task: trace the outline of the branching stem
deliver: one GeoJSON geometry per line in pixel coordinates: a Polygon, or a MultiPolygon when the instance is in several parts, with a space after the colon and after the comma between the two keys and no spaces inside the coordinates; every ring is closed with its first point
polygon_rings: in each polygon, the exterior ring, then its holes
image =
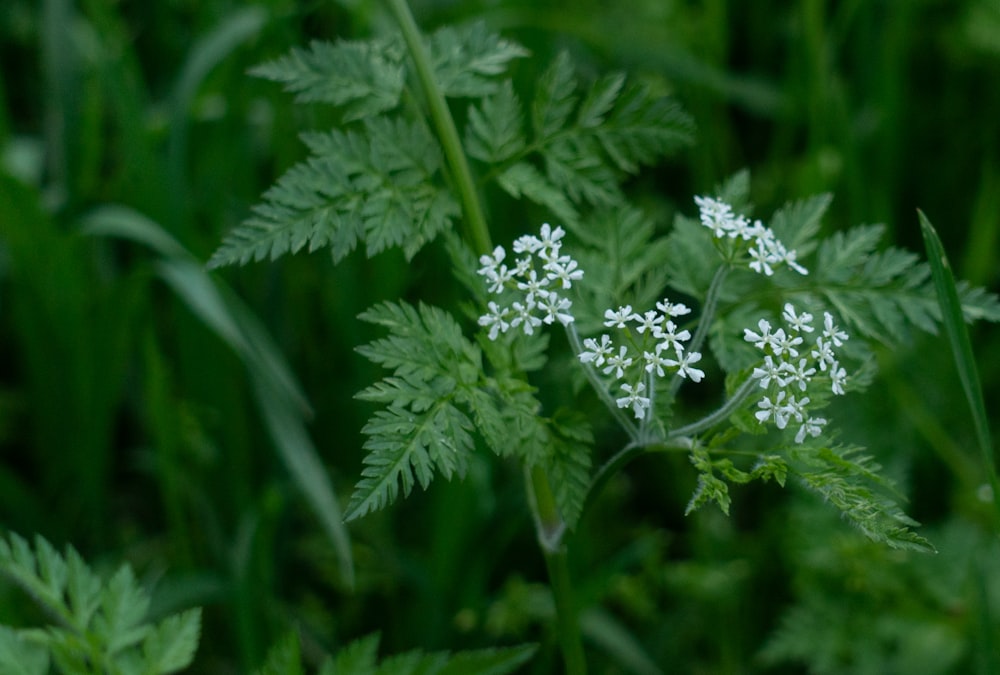
{"type": "MultiPolygon", "coordinates": [[[[599,377],[594,367],[589,363],[581,363],[589,383],[616,420],[626,432],[632,442],[637,442],[640,436],[639,429],[629,418],[622,408],[618,408],[617,404],[599,377]]],[[[566,327],[566,332],[575,356],[584,351],[577,331],[574,324],[570,323],[566,327]]]]}

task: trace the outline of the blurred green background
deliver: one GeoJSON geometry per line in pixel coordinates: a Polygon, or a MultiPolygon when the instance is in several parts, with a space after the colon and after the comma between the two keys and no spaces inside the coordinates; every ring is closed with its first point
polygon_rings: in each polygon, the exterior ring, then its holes
{"type": "MultiPolygon", "coordinates": [[[[0,528],[72,544],[104,570],[129,560],[157,590],[154,614],[202,604],[207,612],[195,673],[248,673],[290,628],[302,634],[308,657],[379,629],[384,651],[477,647],[536,639],[544,645],[530,672],[556,672],[557,653],[546,623],[552,611],[516,468],[483,455],[464,483],[444,483],[350,526],[346,544],[327,487],[343,503],[362,467],[360,431],[371,409],[352,397],[378,374],[352,350],[374,334],[354,317],[379,299],[403,297],[455,303],[440,246],[422,253],[409,266],[397,251],[366,260],[357,253],[335,268],[323,253],[204,275],[200,264],[280,173],[305,154],[297,133],[333,120],[323,108],[296,106],[276,85],[247,76],[248,68],[313,39],[365,38],[389,22],[377,2],[4,0],[0,9],[0,528]]],[[[692,149],[630,183],[629,195],[661,217],[747,166],[759,214],[815,192],[835,192],[827,232],[862,223],[886,222],[894,243],[920,251],[917,207],[935,223],[959,276],[996,291],[1000,286],[1000,0],[681,1],[676,0],[413,2],[423,29],[478,18],[531,49],[533,57],[517,65],[519,79],[539,73],[559,49],[569,49],[585,76],[620,69],[676,96],[699,126],[692,149]]],[[[711,510],[684,518],[693,480],[685,458],[644,458],[613,483],[570,542],[593,672],[941,673],[1000,672],[1000,550],[961,390],[943,338],[926,336],[880,358],[882,376],[872,392],[837,409],[847,440],[867,445],[909,498],[908,508],[940,551],[935,557],[900,553],[867,543],[808,495],[764,485],[738,490],[731,519],[711,510]]],[[[1000,330],[979,324],[972,329],[989,412],[1000,411],[1000,330]]],[[[0,584],[0,622],[18,625],[38,619],[25,596],[0,584]]],[[[493,214],[497,241],[525,232],[530,224],[493,214]]]]}

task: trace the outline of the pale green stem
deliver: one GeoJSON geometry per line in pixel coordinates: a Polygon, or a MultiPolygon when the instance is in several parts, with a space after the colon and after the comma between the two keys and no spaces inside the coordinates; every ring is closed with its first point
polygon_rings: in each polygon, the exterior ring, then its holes
{"type": "Polygon", "coordinates": [[[468,163],[457,129],[442,92],[434,78],[429,56],[413,16],[405,0],[386,0],[399,25],[414,64],[417,76],[429,106],[431,116],[462,203],[465,216],[466,233],[478,255],[488,253],[492,248],[490,235],[468,163]]]}
{"type": "Polygon", "coordinates": [[[653,447],[681,450],[690,450],[692,443],[691,436],[706,430],[725,420],[743,404],[755,388],[757,381],[750,378],[740,386],[729,400],[718,409],[697,421],[669,432],[665,441],[645,438],[628,444],[603,464],[594,477],[588,489],[583,510],[584,513],[603,488],[608,480],[630,462],[653,447]]]}
{"type": "Polygon", "coordinates": [[[529,487],[529,497],[536,522],[536,531],[545,560],[556,611],[556,628],[564,660],[566,675],[586,675],[586,663],[568,564],[566,549],[563,539],[565,524],[558,511],[546,472],[539,465],[526,470],[526,483],[529,487]]]}
{"type": "Polygon", "coordinates": [[[688,425],[670,431],[667,436],[667,440],[676,440],[697,434],[710,428],[725,420],[741,406],[754,389],[759,386],[757,380],[751,378],[744,382],[728,401],[718,409],[701,419],[688,425]]]}
{"type": "MultiPolygon", "coordinates": [[[[489,230],[457,129],[442,92],[434,78],[428,54],[413,16],[405,0],[385,0],[399,25],[413,61],[417,76],[429,106],[431,117],[462,203],[465,216],[466,235],[478,255],[489,253],[492,248],[489,230]]],[[[557,630],[568,675],[585,675],[586,667],[579,625],[576,614],[563,537],[565,524],[557,508],[546,473],[543,468],[536,466],[525,472],[528,497],[535,519],[540,546],[545,559],[555,603],[557,630]]]]}
{"type": "MultiPolygon", "coordinates": [[[[717,270],[711,282],[703,305],[701,315],[694,335],[685,350],[693,353],[699,351],[702,345],[713,320],[722,286],[729,269],[728,265],[722,265],[717,270]]],[[[669,395],[672,401],[683,380],[679,375],[675,374],[670,386],[669,395]]]]}
{"type": "MultiPolygon", "coordinates": [[[[616,402],[601,380],[592,364],[580,362],[591,386],[616,420],[626,432],[632,442],[636,442],[640,436],[639,430],[622,409],[618,407],[616,402]]],[[[565,327],[567,335],[574,353],[578,357],[584,350],[574,324],[570,323],[565,327]]]]}

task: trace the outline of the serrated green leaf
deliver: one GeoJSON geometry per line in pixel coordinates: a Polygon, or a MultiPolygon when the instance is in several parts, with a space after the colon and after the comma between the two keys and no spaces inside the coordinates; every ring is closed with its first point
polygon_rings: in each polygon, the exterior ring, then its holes
{"type": "Polygon", "coordinates": [[[567,52],[560,52],[555,60],[543,73],[539,78],[532,107],[532,126],[535,137],[542,140],[548,139],[565,126],[577,102],[576,90],[577,85],[571,61],[567,52]]]}
{"type": "Polygon", "coordinates": [[[590,485],[591,459],[593,440],[589,422],[582,415],[563,410],[558,412],[549,423],[549,454],[545,463],[559,512],[568,528],[574,528],[582,511],[590,485]]]}
{"type": "Polygon", "coordinates": [[[49,654],[42,645],[23,639],[20,633],[5,626],[0,625],[0,675],[46,675],[49,671],[49,654]]]}
{"type": "Polygon", "coordinates": [[[435,82],[446,97],[479,97],[492,94],[497,87],[494,77],[504,73],[510,61],[527,56],[529,52],[521,45],[490,32],[485,23],[481,21],[464,26],[445,26],[431,35],[428,41],[428,49],[435,82]]]}
{"type": "Polygon", "coordinates": [[[299,641],[295,634],[289,633],[270,649],[263,665],[253,675],[306,675],[301,662],[299,641]]]}
{"type": "Polygon", "coordinates": [[[861,448],[849,446],[835,446],[815,450],[793,449],[790,454],[793,461],[792,468],[804,486],[817,493],[841,512],[844,518],[872,540],[895,548],[934,553],[934,547],[924,538],[911,530],[917,523],[903,513],[885,493],[892,486],[879,473],[880,468],[869,455],[864,455],[861,448]]]}
{"type": "Polygon", "coordinates": [[[691,143],[693,136],[693,123],[677,104],[669,99],[652,97],[646,88],[633,84],[624,90],[604,123],[595,129],[596,137],[604,150],[619,169],[628,173],[636,173],[639,165],[652,163],[656,159],[691,143]]]}
{"type": "Polygon", "coordinates": [[[377,657],[380,638],[379,634],[375,633],[352,642],[338,651],[333,659],[325,663],[321,671],[321,675],[375,675],[377,667],[377,657]]]}
{"type": "Polygon", "coordinates": [[[436,470],[449,479],[454,475],[464,476],[467,467],[468,455],[475,449],[471,433],[474,425],[465,414],[445,400],[437,402],[424,412],[416,412],[396,407],[377,412],[361,431],[369,437],[364,446],[368,453],[364,459],[365,467],[351,499],[346,516],[349,521],[384,507],[396,500],[400,484],[406,497],[414,486],[414,476],[424,490],[428,487],[436,470]]]}
{"type": "Polygon", "coordinates": [[[229,234],[208,262],[209,268],[279,257],[287,253],[295,253],[308,245],[310,251],[329,246],[336,263],[363,241],[370,257],[390,247],[400,247],[409,258],[451,224],[461,211],[454,196],[440,184],[442,160],[438,145],[424,124],[376,117],[364,120],[362,131],[315,133],[303,135],[314,156],[292,167],[264,196],[264,202],[253,209],[253,215],[229,234]]]}
{"type": "Polygon", "coordinates": [[[358,119],[389,110],[398,105],[405,81],[404,52],[398,38],[361,42],[341,41],[334,44],[316,41],[312,42],[308,49],[293,48],[287,55],[253,68],[250,72],[255,75],[282,83],[285,90],[296,94],[296,100],[302,102],[322,102],[344,107],[344,120],[358,119]]]}
{"type": "Polygon", "coordinates": [[[788,248],[795,250],[799,259],[811,253],[817,246],[816,239],[822,223],[822,219],[832,202],[832,194],[821,194],[785,205],[772,216],[769,225],[779,240],[788,248]]]}
{"type": "Polygon", "coordinates": [[[498,176],[498,183],[505,191],[515,199],[523,196],[535,203],[547,208],[558,217],[561,222],[571,226],[579,221],[579,215],[564,193],[554,185],[536,168],[530,163],[523,161],[511,166],[498,176]]]}
{"type": "Polygon", "coordinates": [[[478,106],[470,106],[466,131],[466,149],[469,155],[484,162],[498,164],[520,153],[527,144],[522,127],[523,115],[521,104],[510,80],[505,80],[497,92],[493,95],[482,100],[478,106]]]}
{"type": "Polygon", "coordinates": [[[158,674],[172,673],[188,667],[193,660],[198,646],[201,628],[201,609],[192,609],[179,614],[170,616],[160,622],[147,636],[142,645],[142,651],[145,658],[146,672],[158,674]]]}
{"type": "Polygon", "coordinates": [[[113,654],[144,639],[148,630],[142,623],[148,609],[150,600],[149,594],[138,586],[131,568],[123,565],[110,580],[102,593],[100,609],[93,622],[93,630],[107,646],[108,652],[113,654]]]}
{"type": "Polygon", "coordinates": [[[624,85],[625,77],[623,73],[614,73],[602,77],[595,82],[582,102],[577,112],[576,125],[582,128],[590,128],[599,127],[605,120],[608,113],[613,107],[624,85]]]}
{"type": "Polygon", "coordinates": [[[347,516],[349,520],[381,508],[395,500],[401,487],[405,497],[417,481],[425,489],[437,471],[445,476],[464,475],[469,454],[474,448],[472,419],[455,404],[469,405],[472,390],[478,383],[482,367],[480,350],[464,337],[460,327],[449,314],[437,308],[387,302],[376,305],[360,315],[362,320],[389,328],[390,334],[358,349],[365,357],[394,371],[393,375],[363,391],[359,397],[389,404],[388,409],[377,411],[362,431],[367,435],[365,466],[348,508],[347,516]]]}
{"type": "MultiPolygon", "coordinates": [[[[941,317],[930,280],[930,268],[910,252],[895,248],[876,250],[883,231],[882,226],[861,226],[843,233],[838,232],[820,244],[817,264],[811,275],[798,285],[799,292],[818,295],[851,330],[888,345],[906,338],[912,327],[934,333],[941,317]]],[[[1000,302],[995,295],[964,284],[959,287],[959,297],[966,319],[981,318],[1000,321],[1000,302]]]]}
{"type": "Polygon", "coordinates": [[[527,663],[535,653],[538,648],[534,645],[521,645],[513,647],[460,652],[453,655],[441,669],[437,671],[437,675],[503,675],[514,672],[518,667],[527,663]]]}
{"type": "Polygon", "coordinates": [[[89,568],[81,556],[73,548],[68,548],[66,556],[68,570],[67,591],[69,606],[76,626],[81,630],[89,626],[94,614],[101,605],[101,581],[89,568]]]}

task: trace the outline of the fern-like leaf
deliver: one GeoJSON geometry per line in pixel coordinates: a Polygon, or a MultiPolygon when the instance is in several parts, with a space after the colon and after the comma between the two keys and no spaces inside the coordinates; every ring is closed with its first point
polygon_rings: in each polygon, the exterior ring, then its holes
{"type": "Polygon", "coordinates": [[[528,52],[524,47],[489,31],[485,23],[480,21],[461,27],[444,26],[429,37],[428,46],[434,78],[444,95],[450,97],[482,97],[493,93],[497,87],[494,77],[504,73],[510,61],[527,56],[528,52]]]}
{"type": "MultiPolygon", "coordinates": [[[[877,249],[885,228],[879,225],[867,225],[836,233],[821,243],[814,275],[812,292],[823,298],[851,328],[869,338],[889,343],[905,339],[910,326],[934,333],[941,314],[930,281],[929,267],[914,254],[897,248],[877,249]]],[[[968,320],[979,319],[1000,321],[1000,301],[992,294],[963,283],[959,289],[964,314],[968,320]]]]}
{"type": "Polygon", "coordinates": [[[619,185],[624,173],[635,173],[641,164],[647,164],[689,142],[692,128],[689,118],[671,101],[653,96],[643,87],[625,84],[624,76],[615,73],[598,79],[588,90],[581,89],[568,54],[562,52],[543,73],[535,86],[528,123],[522,120],[521,107],[512,86],[506,84],[478,107],[471,108],[466,134],[473,157],[495,167],[489,176],[495,177],[502,188],[515,198],[525,197],[553,211],[565,225],[575,225],[578,221],[577,211],[582,205],[617,206],[624,201],[619,185]],[[524,127],[530,128],[531,139],[523,138],[524,127]]]}
{"type": "Polygon", "coordinates": [[[295,93],[297,102],[322,102],[344,107],[344,120],[358,119],[392,109],[398,104],[405,82],[404,53],[401,42],[396,38],[361,42],[341,41],[334,44],[317,41],[312,42],[308,49],[293,48],[289,54],[254,68],[250,72],[255,75],[282,83],[287,91],[295,93]]]}
{"type": "Polygon", "coordinates": [[[591,451],[593,440],[589,424],[583,416],[565,411],[554,416],[549,425],[548,443],[549,453],[545,462],[547,473],[550,478],[557,507],[563,520],[570,529],[574,528],[582,511],[590,487],[591,451]]]}
{"type": "Polygon", "coordinates": [[[386,404],[386,409],[378,411],[362,430],[367,436],[365,466],[348,508],[346,519],[353,519],[382,508],[396,499],[400,488],[406,496],[417,482],[425,489],[437,472],[448,478],[464,475],[469,455],[474,448],[473,423],[467,413],[458,406],[467,404],[469,390],[473,389],[479,380],[482,364],[481,351],[463,336],[460,327],[451,316],[438,308],[387,302],[375,306],[360,315],[362,320],[388,328],[390,334],[358,349],[369,360],[393,370],[392,375],[360,392],[358,398],[386,404]]]}
{"type": "Polygon", "coordinates": [[[199,638],[200,610],[194,609],[167,618],[154,626],[145,621],[150,601],[149,592],[139,586],[131,569],[123,565],[106,584],[93,573],[76,551],[69,546],[65,555],[58,553],[44,538],[36,537],[34,549],[27,541],[14,533],[7,538],[0,538],[0,572],[30,594],[58,623],[43,630],[25,629],[14,631],[0,626],[0,673],[34,673],[51,661],[62,672],[114,672],[156,675],[175,672],[188,666],[193,659],[199,638]],[[31,635],[31,649],[22,644],[26,635],[31,635]]]}
{"type": "MultiPolygon", "coordinates": [[[[417,673],[424,675],[506,675],[528,662],[536,650],[535,645],[524,645],[499,649],[487,649],[466,651],[453,654],[446,652],[435,652],[427,653],[417,650],[391,656],[380,661],[378,657],[379,635],[376,633],[351,642],[338,651],[334,656],[326,658],[320,666],[319,675],[413,675],[417,673]]],[[[271,649],[264,666],[254,675],[304,675],[298,640],[294,635],[289,635],[271,649]]]]}
{"type": "Polygon", "coordinates": [[[869,538],[894,548],[933,552],[934,548],[928,541],[909,529],[919,524],[902,512],[886,493],[893,488],[878,472],[880,468],[871,456],[863,454],[861,447],[838,446],[810,450],[801,448],[791,451],[795,471],[803,485],[817,493],[839,510],[844,518],[869,538]]]}
{"type": "Polygon", "coordinates": [[[209,261],[209,267],[260,260],[297,252],[308,245],[310,251],[329,245],[335,261],[341,260],[362,240],[370,257],[389,247],[401,247],[408,258],[413,256],[421,247],[449,226],[460,210],[456,199],[439,183],[442,161],[436,142],[423,124],[377,118],[364,120],[362,132],[336,130],[325,134],[314,133],[303,136],[314,155],[290,169],[264,196],[264,203],[254,208],[254,215],[228,235],[209,261]]]}

